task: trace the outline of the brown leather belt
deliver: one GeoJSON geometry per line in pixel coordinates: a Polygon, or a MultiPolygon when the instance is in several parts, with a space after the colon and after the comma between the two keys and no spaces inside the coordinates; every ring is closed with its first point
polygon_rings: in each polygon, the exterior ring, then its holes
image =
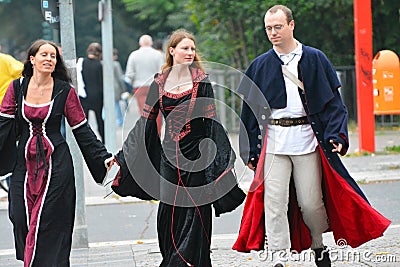
{"type": "Polygon", "coordinates": [[[268,119],[268,124],[273,125],[278,125],[283,127],[287,127],[301,125],[309,124],[309,122],[307,116],[303,116],[305,117],[295,118],[290,118],[272,119],[268,119]]]}

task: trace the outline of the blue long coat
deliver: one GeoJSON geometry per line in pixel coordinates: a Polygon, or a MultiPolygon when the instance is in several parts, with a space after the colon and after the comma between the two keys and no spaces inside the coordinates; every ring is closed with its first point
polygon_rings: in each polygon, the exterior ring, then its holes
{"type": "MultiPolygon", "coordinates": [[[[350,246],[356,247],[383,234],[390,222],[369,205],[366,197],[348,172],[337,154],[332,152],[333,147],[328,140],[333,140],[343,145],[342,155],[346,154],[349,144],[347,125],[348,115],[339,92],[340,83],[335,70],[327,58],[320,50],[303,45],[303,53],[298,66],[299,79],[303,82],[305,90],[299,89],[299,94],[317,140],[321,154],[323,171],[323,189],[324,199],[330,223],[330,228],[333,232],[335,239],[344,238],[350,246]]],[[[238,92],[244,95],[243,107],[241,117],[243,124],[240,133],[240,155],[245,164],[253,157],[264,163],[267,128],[267,120],[270,114],[270,108],[276,109],[285,108],[287,102],[286,89],[281,67],[282,62],[274,51],[270,50],[256,58],[247,69],[245,78],[242,79],[238,92]]],[[[263,249],[265,235],[263,192],[264,188],[263,179],[263,164],[260,163],[246,200],[239,236],[232,249],[245,252],[263,249]]],[[[299,251],[310,247],[311,241],[308,229],[304,223],[294,193],[291,193],[289,209],[292,249],[299,251]]],[[[290,190],[295,190],[292,184],[290,190]]]]}

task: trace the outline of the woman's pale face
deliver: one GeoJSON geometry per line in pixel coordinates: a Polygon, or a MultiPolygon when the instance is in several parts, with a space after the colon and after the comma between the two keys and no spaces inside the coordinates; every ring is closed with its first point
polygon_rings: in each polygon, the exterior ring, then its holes
{"type": "Polygon", "coordinates": [[[54,71],[57,61],[57,57],[56,50],[52,45],[48,44],[43,44],[39,49],[35,56],[30,56],[30,59],[33,65],[34,71],[36,71],[46,73],[51,73],[54,71]]]}
{"type": "Polygon", "coordinates": [[[183,64],[187,64],[189,65],[193,63],[195,56],[196,50],[194,41],[188,38],[184,38],[179,42],[175,48],[171,47],[169,48],[170,52],[170,53],[173,57],[173,65],[183,64]]]}

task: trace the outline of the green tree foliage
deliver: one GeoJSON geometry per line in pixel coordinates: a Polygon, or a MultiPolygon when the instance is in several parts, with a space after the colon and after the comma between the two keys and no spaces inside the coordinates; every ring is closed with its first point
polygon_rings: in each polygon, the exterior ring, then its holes
{"type": "Polygon", "coordinates": [[[12,54],[21,61],[25,59],[24,51],[28,48],[32,41],[42,37],[42,28],[41,24],[43,20],[40,7],[40,1],[34,1],[14,0],[10,3],[0,3],[0,41],[6,51],[12,54]]]}
{"type": "MultiPolygon", "coordinates": [[[[101,43],[101,22],[98,21],[98,2],[91,0],[79,0],[79,4],[75,1],[74,11],[75,27],[75,32],[77,57],[82,57],[86,55],[86,47],[92,42],[97,42],[101,43]]],[[[119,57],[122,67],[125,67],[126,61],[130,51],[136,48],[138,37],[138,35],[134,28],[126,19],[130,17],[129,13],[125,9],[124,5],[119,1],[112,1],[113,31],[113,46],[119,50],[119,57]]]]}
{"type": "MultiPolygon", "coordinates": [[[[42,21],[44,21],[39,0],[30,1],[22,0],[13,0],[7,4],[0,3],[0,42],[3,46],[4,50],[10,53],[20,60],[24,60],[24,53],[33,41],[43,37],[42,21]]],[[[101,24],[98,20],[98,1],[88,0],[74,1],[75,38],[76,42],[76,52],[78,57],[85,56],[87,47],[90,42],[101,42],[101,24]]],[[[112,1],[113,15],[113,28],[114,46],[119,50],[120,60],[123,67],[129,54],[132,50],[137,48],[137,43],[140,32],[146,27],[136,28],[135,24],[130,23],[132,16],[125,9],[125,5],[120,1],[112,1]]]]}
{"type": "Polygon", "coordinates": [[[294,19],[296,23],[295,30],[295,37],[305,44],[316,47],[325,52],[334,65],[354,65],[354,37],[353,0],[315,0],[311,1],[303,0],[299,0],[293,7],[294,19]]]}
{"type": "Polygon", "coordinates": [[[375,53],[381,50],[387,49],[395,51],[400,57],[400,4],[398,0],[372,0],[373,20],[373,45],[375,53]]]}
{"type": "Polygon", "coordinates": [[[137,27],[143,33],[149,34],[156,38],[164,38],[177,28],[193,29],[193,24],[189,18],[192,10],[188,9],[186,0],[169,1],[165,0],[122,0],[120,1],[125,4],[126,11],[130,12],[131,22],[134,27],[137,27]]]}
{"type": "MultiPolygon", "coordinates": [[[[354,33],[353,0],[255,0],[237,1],[215,0],[211,1],[181,0],[171,2],[152,0],[122,0],[135,19],[145,21],[151,31],[166,31],[181,27],[192,28],[188,18],[196,25],[193,30],[197,38],[200,50],[207,60],[228,64],[241,69],[245,68],[251,60],[271,47],[264,30],[263,18],[266,10],[274,4],[283,4],[289,6],[293,11],[296,24],[295,31],[295,37],[304,44],[314,46],[324,51],[335,65],[354,65],[354,33]],[[171,17],[181,19],[172,20],[171,17]]],[[[400,50],[399,38],[400,33],[398,29],[400,24],[398,0],[372,0],[373,18],[374,54],[383,48],[393,50],[399,54],[400,50]]]]}
{"type": "MultiPolygon", "coordinates": [[[[257,0],[235,1],[217,0],[209,1],[187,0],[115,0],[111,2],[113,8],[114,46],[120,51],[120,60],[123,67],[130,52],[138,47],[138,40],[141,34],[150,34],[156,39],[165,39],[173,30],[183,27],[195,33],[199,50],[206,60],[227,64],[240,69],[245,69],[251,60],[271,47],[264,30],[263,18],[266,10],[274,4],[283,4],[289,6],[293,11],[296,24],[295,29],[295,37],[304,44],[314,46],[325,52],[335,65],[354,65],[354,33],[353,0],[257,0]]],[[[32,41],[42,37],[42,26],[43,18],[40,7],[40,1],[12,0],[11,3],[0,3],[0,44],[20,59],[24,55],[19,51],[25,51],[32,41]]],[[[393,50],[400,56],[400,10],[398,0],[371,0],[373,15],[373,44],[374,54],[383,49],[393,50]]],[[[101,42],[101,25],[97,18],[97,1],[89,0],[74,1],[75,33],[77,56],[84,56],[87,45],[91,42],[101,42]]]]}
{"type": "Polygon", "coordinates": [[[215,0],[211,2],[205,2],[193,0],[189,0],[189,6],[192,10],[196,10],[191,17],[192,21],[196,24],[197,35],[199,40],[199,45],[208,60],[228,64],[240,69],[244,69],[255,56],[265,51],[268,45],[265,39],[266,37],[264,30],[263,19],[263,14],[266,7],[266,1],[261,0],[233,1],[215,0]]]}

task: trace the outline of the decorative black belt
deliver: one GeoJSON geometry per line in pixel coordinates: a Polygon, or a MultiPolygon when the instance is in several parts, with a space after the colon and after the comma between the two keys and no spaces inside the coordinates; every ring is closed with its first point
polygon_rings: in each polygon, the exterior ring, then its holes
{"type": "Polygon", "coordinates": [[[268,120],[268,124],[273,125],[278,125],[283,127],[287,127],[301,125],[309,124],[309,122],[307,116],[303,116],[305,117],[293,118],[288,118],[274,119],[270,119],[268,120]]]}

